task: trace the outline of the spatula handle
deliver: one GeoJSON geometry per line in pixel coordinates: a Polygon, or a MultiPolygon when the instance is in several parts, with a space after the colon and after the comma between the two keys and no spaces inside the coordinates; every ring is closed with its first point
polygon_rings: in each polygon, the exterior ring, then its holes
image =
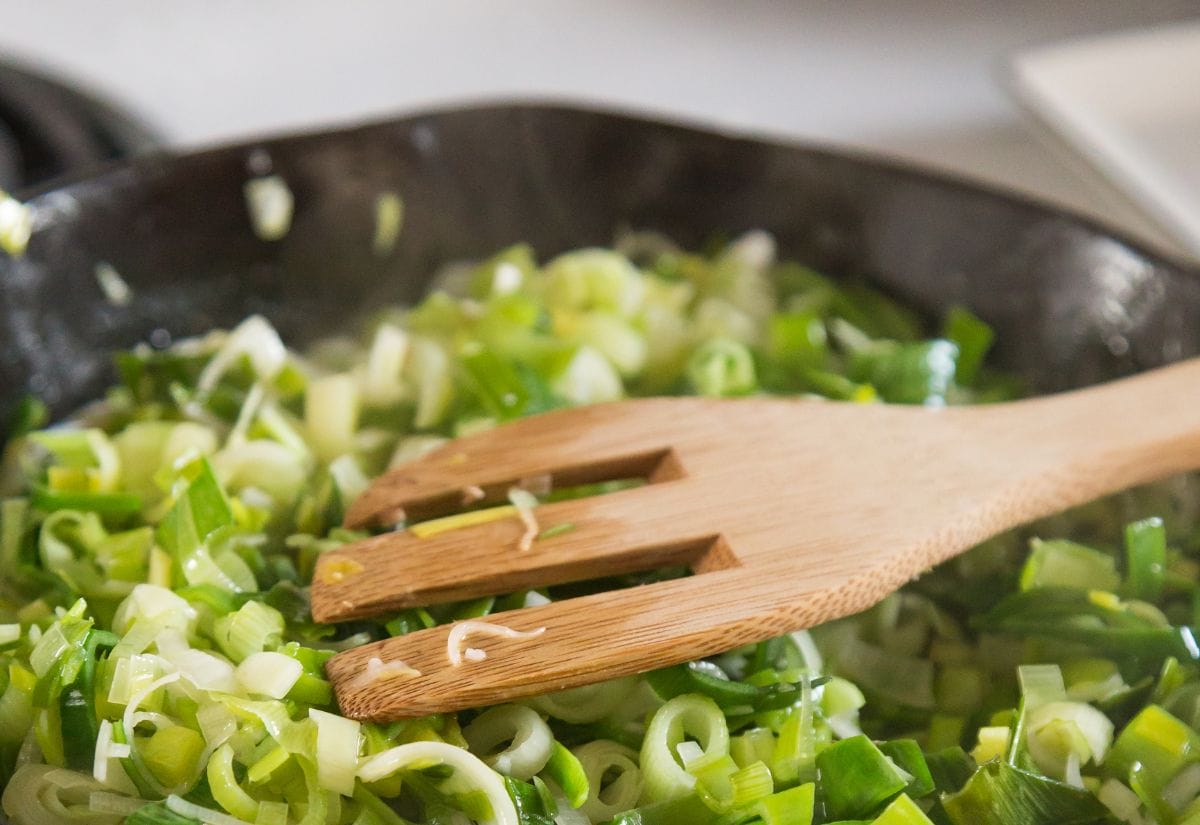
{"type": "Polygon", "coordinates": [[[1200,467],[1200,359],[1192,359],[1124,379],[1070,393],[1008,404],[1015,413],[1007,425],[1010,429],[1008,441],[1012,447],[1025,446],[1024,452],[1032,459],[1040,458],[1061,462],[1063,474],[1070,474],[1083,489],[1077,493],[1084,500],[1200,467]]]}

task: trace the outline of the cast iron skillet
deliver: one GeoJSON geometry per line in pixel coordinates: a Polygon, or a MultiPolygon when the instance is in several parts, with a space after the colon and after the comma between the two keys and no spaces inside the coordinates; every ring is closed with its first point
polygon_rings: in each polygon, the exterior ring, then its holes
{"type": "Polygon", "coordinates": [[[0,61],[0,188],[12,191],[95,166],[100,163],[148,150],[160,142],[152,132],[132,116],[95,95],[79,90],[71,84],[0,61]]]}
{"type": "Polygon", "coordinates": [[[690,246],[712,236],[761,226],[777,235],[783,253],[838,277],[864,277],[933,316],[955,303],[967,304],[998,328],[998,358],[1040,391],[1079,386],[1200,352],[1200,281],[1187,269],[1088,221],[1027,200],[932,173],[844,152],[734,137],[638,117],[562,106],[512,104],[438,111],[345,130],[265,140],[180,157],[150,156],[36,196],[37,230],[23,260],[0,260],[0,416],[7,416],[24,392],[40,394],[59,416],[95,397],[110,379],[110,352],[149,338],[159,344],[262,312],[295,344],[344,328],[351,320],[387,302],[416,299],[440,263],[483,255],[516,241],[530,241],[543,256],[586,244],[608,244],[621,226],[660,230],[690,246]],[[262,242],[252,233],[242,195],[250,167],[267,159],[296,194],[292,231],[280,242],[262,242]],[[400,193],[406,206],[404,227],[394,253],[379,257],[372,253],[375,199],[386,190],[400,193]],[[125,308],[106,304],[93,273],[100,260],[114,265],[135,292],[125,308]]]}

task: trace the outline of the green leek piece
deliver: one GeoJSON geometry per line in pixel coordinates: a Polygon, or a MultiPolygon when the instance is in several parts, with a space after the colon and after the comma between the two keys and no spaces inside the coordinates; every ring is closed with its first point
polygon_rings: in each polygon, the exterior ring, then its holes
{"type": "Polygon", "coordinates": [[[776,746],[776,740],[773,733],[769,728],[753,728],[738,736],[731,738],[730,743],[730,753],[739,767],[744,767],[758,761],[763,761],[769,763],[773,760],[776,746]]]}
{"type": "Polygon", "coordinates": [[[1139,764],[1143,770],[1142,779],[1153,788],[1161,790],[1185,764],[1200,757],[1200,734],[1157,705],[1149,705],[1136,715],[1119,734],[1105,762],[1105,769],[1118,780],[1127,781],[1134,766],[1139,764]]]}
{"type": "Polygon", "coordinates": [[[971,752],[972,758],[978,762],[982,763],[997,759],[1002,759],[1008,756],[1010,749],[1012,730],[1011,725],[982,726],[977,733],[977,743],[971,752]]]}
{"type": "Polygon", "coordinates": [[[871,697],[922,710],[933,710],[935,706],[934,686],[935,666],[928,658],[900,654],[864,640],[857,635],[844,635],[830,654],[840,675],[849,680],[871,697]]]}
{"type": "Polygon", "coordinates": [[[401,636],[413,632],[433,627],[437,623],[425,608],[413,608],[404,611],[384,625],[390,636],[401,636]]]}
{"type": "Polygon", "coordinates": [[[38,680],[34,673],[15,662],[10,662],[6,669],[7,683],[0,697],[0,748],[9,749],[20,745],[33,723],[34,714],[33,693],[38,680]]]}
{"type": "Polygon", "coordinates": [[[1176,821],[1176,809],[1167,799],[1169,788],[1162,788],[1150,771],[1139,763],[1135,763],[1129,771],[1129,786],[1149,814],[1151,820],[1159,823],[1176,821]]]}
{"type": "Polygon", "coordinates": [[[188,784],[197,774],[199,769],[198,762],[204,748],[204,738],[197,732],[180,724],[158,730],[150,738],[140,745],[142,759],[155,778],[166,787],[173,788],[188,784]]]}
{"type": "Polygon", "coordinates": [[[112,649],[120,641],[115,634],[93,628],[88,634],[84,646],[84,657],[82,665],[75,679],[63,689],[59,699],[66,765],[76,770],[90,770],[94,762],[98,727],[98,720],[95,705],[95,683],[96,657],[99,651],[112,649]]]}
{"type": "Polygon", "coordinates": [[[369,811],[378,825],[411,825],[408,821],[399,816],[385,801],[365,787],[362,782],[357,782],[353,798],[361,805],[364,810],[369,811]]]}
{"type": "Polygon", "coordinates": [[[953,342],[958,348],[955,379],[958,384],[968,386],[974,383],[984,359],[994,340],[994,332],[991,327],[968,310],[962,307],[952,307],[946,314],[943,325],[943,337],[953,342]]]}
{"type": "Polygon", "coordinates": [[[34,739],[41,752],[42,758],[46,764],[58,767],[64,767],[66,758],[62,738],[61,722],[58,705],[53,704],[34,712],[34,718],[33,729],[34,739]]]}
{"type": "Polygon", "coordinates": [[[765,825],[812,825],[814,812],[815,784],[806,783],[801,785],[778,792],[756,802],[752,809],[765,825]]]}
{"type": "Polygon", "coordinates": [[[168,808],[165,801],[157,801],[144,805],[124,820],[124,825],[204,825],[199,820],[176,813],[168,808]]]}
{"type": "Polygon", "coordinates": [[[754,685],[731,680],[715,666],[705,662],[696,662],[652,672],[646,675],[647,681],[659,697],[666,700],[685,694],[700,693],[712,699],[723,709],[756,707],[765,690],[754,685]]]}
{"type": "Polygon", "coordinates": [[[73,683],[84,669],[89,657],[87,646],[87,640],[94,623],[92,619],[84,617],[87,607],[86,602],[79,600],[62,617],[42,634],[30,653],[30,663],[38,678],[32,697],[34,706],[41,708],[56,707],[64,688],[73,683]]]}
{"type": "Polygon", "coordinates": [[[609,825],[685,825],[713,825],[717,822],[718,814],[710,809],[696,794],[690,794],[676,799],[647,805],[619,814],[612,819],[609,825]]]}
{"type": "Polygon", "coordinates": [[[827,725],[817,723],[816,704],[813,698],[813,689],[809,683],[803,682],[801,686],[801,698],[798,708],[792,708],[779,728],[779,735],[770,766],[777,781],[785,785],[812,778],[817,753],[831,738],[831,731],[827,725]]]}
{"type": "Polygon", "coordinates": [[[1128,524],[1125,529],[1125,539],[1127,566],[1127,584],[1130,595],[1136,598],[1153,602],[1159,598],[1163,589],[1166,564],[1166,531],[1161,518],[1150,518],[1128,524]]]}
{"type": "Polygon", "coordinates": [[[879,400],[876,390],[872,385],[853,381],[841,374],[813,369],[807,369],[802,372],[805,387],[812,392],[834,400],[853,401],[859,403],[872,403],[879,400]]]}
{"type": "MultiPolygon", "coordinates": [[[[1062,671],[1069,698],[1084,701],[1096,701],[1103,700],[1127,687],[1116,663],[1109,659],[1091,657],[1070,659],[1062,664],[1062,671]]],[[[1170,656],[1166,661],[1178,664],[1178,660],[1170,656]]]]}
{"type": "Polygon", "coordinates": [[[1077,543],[1062,539],[1046,541],[1034,538],[1031,544],[1031,551],[1021,574],[1020,586],[1023,591],[1047,587],[1063,587],[1088,590],[1115,591],[1120,583],[1113,558],[1109,555],[1077,543]]]}
{"type": "Polygon", "coordinates": [[[926,739],[926,747],[932,750],[939,750],[958,746],[962,744],[964,738],[967,720],[963,717],[949,714],[935,713],[929,719],[928,731],[926,739]]]}
{"type": "Polygon", "coordinates": [[[552,748],[551,755],[543,770],[563,791],[569,804],[577,809],[585,803],[589,795],[589,784],[587,776],[578,758],[560,743],[556,741],[552,748]]]}
{"type": "Polygon", "coordinates": [[[642,743],[641,764],[644,781],[644,799],[655,801],[671,800],[690,794],[696,780],[678,764],[677,749],[686,736],[694,736],[700,743],[704,755],[718,755],[727,753],[730,746],[730,736],[724,714],[712,699],[694,694],[685,694],[670,700],[654,713],[642,743]]]}
{"type": "Polygon", "coordinates": [[[291,758],[291,754],[281,746],[274,746],[257,760],[250,765],[247,771],[247,779],[252,784],[260,784],[270,778],[273,773],[282,766],[291,758]]]}
{"type": "Polygon", "coordinates": [[[113,741],[119,744],[131,744],[131,755],[120,760],[122,768],[129,779],[133,784],[142,798],[150,798],[161,795],[155,787],[155,781],[150,774],[149,770],[140,754],[140,750],[132,745],[136,744],[131,741],[131,737],[127,737],[122,722],[113,722],[113,741]]]}
{"type": "Polygon", "coordinates": [[[321,707],[329,705],[333,698],[333,691],[332,684],[328,681],[304,672],[299,678],[288,693],[287,698],[291,701],[312,706],[321,707]]]}
{"type": "Polygon", "coordinates": [[[153,540],[153,531],[148,526],[114,534],[107,532],[98,513],[73,510],[61,510],[50,514],[44,520],[38,542],[39,556],[43,569],[58,576],[71,591],[96,601],[115,600],[127,595],[146,575],[146,565],[153,540]]]}
{"type": "Polygon", "coordinates": [[[141,497],[133,493],[113,492],[109,493],[76,491],[67,490],[55,491],[40,485],[35,485],[32,490],[30,499],[34,507],[45,512],[72,510],[97,513],[112,516],[129,516],[138,513],[143,505],[141,497]]]}
{"type": "Polygon", "coordinates": [[[688,362],[687,369],[688,380],[698,394],[713,397],[737,396],[749,394],[757,388],[758,383],[753,356],[745,345],[726,338],[718,338],[706,342],[694,352],[688,362]]]}
{"type": "Polygon", "coordinates": [[[922,335],[922,321],[912,309],[901,304],[873,288],[862,283],[850,283],[839,286],[840,295],[835,297],[833,310],[873,337],[907,342],[918,340],[922,335]]]}
{"type": "Polygon", "coordinates": [[[980,767],[962,789],[942,800],[943,809],[953,825],[1064,825],[1102,825],[1110,821],[1107,809],[1089,792],[1012,766],[1004,762],[992,762],[980,767]]]}
{"type": "Polygon", "coordinates": [[[1064,680],[1061,670],[1057,665],[1024,665],[1019,668],[1018,673],[1024,710],[1029,711],[1043,704],[1063,701],[1067,698],[1064,680]]]}
{"type": "Polygon", "coordinates": [[[833,717],[857,711],[865,705],[866,700],[861,690],[854,683],[840,677],[832,677],[823,687],[821,699],[821,708],[826,717],[833,717]]]}
{"type": "Polygon", "coordinates": [[[944,405],[953,386],[959,349],[950,341],[939,339],[920,343],[899,343],[892,341],[879,341],[851,354],[849,377],[854,380],[874,386],[884,401],[907,404],[944,405]]]}
{"type": "Polygon", "coordinates": [[[673,698],[655,712],[646,731],[640,754],[640,765],[645,782],[644,798],[653,801],[665,801],[685,796],[692,792],[696,779],[681,767],[677,760],[677,748],[688,735],[696,738],[706,756],[727,754],[729,745],[727,721],[719,708],[709,697],[689,694],[673,698]]]}
{"type": "Polygon", "coordinates": [[[795,371],[811,368],[819,368],[828,356],[827,336],[825,326],[818,313],[809,311],[776,314],[769,320],[769,349],[773,357],[788,369],[795,371]]]}
{"type": "Polygon", "coordinates": [[[1018,668],[1018,679],[1021,690],[1021,698],[1018,711],[1013,721],[1006,760],[1008,764],[1024,767],[1030,767],[1030,760],[1027,754],[1028,723],[1031,713],[1041,706],[1066,700],[1066,689],[1060,668],[1056,665],[1023,665],[1018,668]]]}
{"type": "Polygon", "coordinates": [[[734,790],[732,777],[739,770],[729,753],[703,755],[693,760],[685,760],[685,768],[696,780],[696,790],[707,804],[715,810],[728,811],[733,805],[734,790]]]}
{"type": "Polygon", "coordinates": [[[0,499],[0,569],[5,570],[7,582],[12,587],[23,586],[23,577],[18,574],[19,569],[32,562],[32,552],[27,559],[25,549],[28,545],[26,537],[31,525],[29,500],[22,498],[0,499]]]}
{"type": "Polygon", "coordinates": [[[0,447],[5,442],[12,442],[44,426],[49,419],[49,411],[44,402],[34,396],[24,395],[17,403],[10,417],[7,428],[0,435],[0,447]]]}
{"type": "Polygon", "coordinates": [[[596,734],[592,734],[590,740],[576,747],[574,753],[584,771],[588,784],[588,797],[580,807],[583,814],[595,821],[604,821],[621,812],[635,806],[642,795],[643,787],[642,775],[638,765],[638,753],[630,747],[605,738],[595,738],[596,734]]]}
{"type": "Polygon", "coordinates": [[[1151,703],[1162,704],[1167,697],[1172,695],[1195,677],[1195,672],[1189,667],[1183,665],[1173,657],[1168,657],[1164,662],[1151,698],[1151,703]]]}
{"type": "MultiPolygon", "coordinates": [[[[234,773],[234,757],[232,747],[226,742],[213,752],[207,764],[206,775],[210,791],[215,801],[225,810],[237,817],[252,823],[259,816],[259,803],[245,792],[239,784],[234,773]]],[[[177,783],[164,783],[170,786],[177,783]]]]}
{"type": "Polygon", "coordinates": [[[888,800],[905,789],[913,778],[900,769],[867,736],[859,735],[835,743],[819,753],[816,759],[820,786],[829,816],[844,819],[868,816],[888,800]]]}
{"type": "Polygon", "coordinates": [[[979,629],[992,632],[1051,639],[1060,644],[1070,642],[1102,656],[1158,661],[1169,655],[1188,662],[1200,660],[1200,647],[1191,629],[1186,626],[1164,626],[1119,604],[1099,604],[1085,591],[1069,588],[1047,587],[1008,595],[991,611],[975,621],[979,629]]]}
{"type": "Polygon", "coordinates": [[[948,713],[966,715],[973,713],[984,702],[987,683],[987,674],[979,667],[974,665],[949,663],[939,666],[935,686],[935,695],[938,706],[948,713]]]}
{"type": "Polygon", "coordinates": [[[735,808],[743,806],[771,795],[774,789],[773,777],[768,766],[763,761],[758,761],[736,771],[730,776],[731,794],[729,804],[735,808]]]}
{"type": "Polygon", "coordinates": [[[588,312],[568,317],[566,313],[556,316],[556,329],[568,339],[591,347],[604,356],[616,369],[623,378],[635,378],[642,372],[647,360],[647,343],[642,333],[635,329],[629,322],[610,313],[598,312],[588,312]]]}
{"type": "Polygon", "coordinates": [[[511,279],[517,282],[511,285],[513,289],[519,288],[523,282],[534,276],[537,270],[537,265],[532,248],[527,244],[517,244],[506,248],[478,264],[472,272],[469,287],[470,295],[477,300],[485,300],[497,293],[504,294],[511,292],[502,273],[504,268],[510,268],[516,273],[511,279]]]}
{"type": "Polygon", "coordinates": [[[613,250],[589,248],[569,251],[554,258],[545,265],[542,273],[546,279],[545,300],[550,307],[577,310],[600,310],[614,313],[622,317],[628,317],[639,308],[644,294],[643,275],[625,256],[613,250]]]}
{"type": "Polygon", "coordinates": [[[553,810],[547,810],[544,800],[534,785],[509,777],[504,777],[504,785],[513,803],[517,813],[519,825],[553,825],[553,810]]]}
{"type": "Polygon", "coordinates": [[[518,371],[511,362],[480,346],[475,346],[461,357],[461,363],[470,380],[471,386],[479,403],[488,414],[502,421],[524,415],[530,399],[530,394],[518,371]]]}
{"type": "Polygon", "coordinates": [[[924,754],[929,772],[936,791],[943,794],[957,792],[966,784],[976,769],[976,762],[960,747],[954,746],[932,753],[924,754]]]}
{"type": "MultiPolygon", "coordinates": [[[[185,571],[207,557],[206,541],[218,530],[233,525],[234,520],[229,502],[209,462],[202,459],[190,468],[190,483],[163,518],[156,531],[158,542],[170,555],[177,566],[185,571]]],[[[189,577],[189,583],[198,583],[189,577]]]]}
{"type": "Polygon", "coordinates": [[[494,612],[497,597],[490,596],[462,602],[454,606],[446,620],[451,621],[457,621],[465,619],[480,618],[494,612]]]}
{"type": "Polygon", "coordinates": [[[872,825],[933,825],[932,821],[918,805],[907,794],[901,794],[885,808],[883,812],[873,820],[872,825]]]}
{"type": "Polygon", "coordinates": [[[903,792],[913,798],[921,798],[934,791],[935,787],[934,781],[925,757],[916,741],[909,739],[896,739],[878,744],[880,751],[891,760],[899,769],[912,776],[903,792]]]}
{"type": "Polygon", "coordinates": [[[273,608],[256,601],[248,601],[236,611],[219,618],[213,624],[213,636],[221,649],[234,663],[239,663],[252,653],[275,649],[279,644],[285,628],[285,622],[281,614],[273,608]]]}

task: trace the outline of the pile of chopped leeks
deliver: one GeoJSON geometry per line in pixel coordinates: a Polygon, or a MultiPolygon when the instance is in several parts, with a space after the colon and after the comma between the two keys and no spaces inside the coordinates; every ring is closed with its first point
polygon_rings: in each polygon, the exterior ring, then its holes
{"type": "MultiPolygon", "coordinates": [[[[517,245],[476,266],[454,268],[419,306],[379,314],[364,338],[328,340],[301,356],[289,350],[263,318],[163,349],[141,346],[118,357],[119,385],[71,424],[46,429],[39,403],[25,403],[10,433],[0,481],[0,771],[4,810],[12,824],[367,825],[493,823],[499,825],[809,825],[815,823],[1056,825],[1110,822],[1200,824],[1200,655],[1191,629],[1200,621],[1200,544],[1194,509],[1200,498],[1186,479],[1105,501],[989,543],[929,574],[865,614],[695,663],[512,705],[388,724],[361,724],[339,716],[322,665],[334,652],[387,636],[649,578],[594,582],[407,611],[373,622],[321,627],[310,619],[306,590],[317,556],[356,537],[340,527],[344,508],[375,475],[454,436],[555,407],[650,394],[802,393],[867,403],[956,404],[1011,398],[1020,388],[983,364],[993,333],[967,310],[953,310],[934,338],[911,312],[866,287],[836,284],[803,266],[776,260],[773,239],[756,231],[702,254],[683,252],[656,235],[628,235],[612,250],[584,248],[538,264],[529,248],[517,245]]],[[[535,523],[537,503],[581,491],[515,491],[511,511],[535,523]]]]}

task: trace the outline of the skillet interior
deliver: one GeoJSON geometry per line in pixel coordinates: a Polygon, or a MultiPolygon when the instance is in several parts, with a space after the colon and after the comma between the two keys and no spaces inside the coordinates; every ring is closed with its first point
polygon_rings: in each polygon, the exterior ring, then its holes
{"type": "Polygon", "coordinates": [[[441,262],[481,255],[524,239],[545,256],[573,246],[608,243],[621,225],[661,230],[685,244],[696,245],[713,234],[762,227],[776,234],[783,252],[834,276],[863,276],[931,315],[959,302],[970,306],[998,329],[998,360],[1043,391],[1082,385],[1200,352],[1200,283],[1187,268],[1146,251],[1095,224],[1033,202],[911,168],[835,151],[740,138],[618,114],[547,105],[496,105],[437,112],[340,131],[259,141],[182,157],[149,156],[36,197],[37,231],[23,260],[0,259],[0,416],[6,419],[23,392],[36,392],[60,415],[96,396],[109,380],[109,353],[163,330],[177,337],[235,323],[251,311],[265,313],[293,343],[327,334],[384,302],[417,298],[441,262]],[[297,196],[292,231],[281,242],[261,242],[251,231],[242,195],[251,156],[263,149],[297,196]],[[375,198],[383,190],[401,193],[406,207],[404,227],[393,255],[372,255],[375,198]],[[127,307],[106,304],[93,273],[100,260],[113,264],[135,291],[127,307]]]}

